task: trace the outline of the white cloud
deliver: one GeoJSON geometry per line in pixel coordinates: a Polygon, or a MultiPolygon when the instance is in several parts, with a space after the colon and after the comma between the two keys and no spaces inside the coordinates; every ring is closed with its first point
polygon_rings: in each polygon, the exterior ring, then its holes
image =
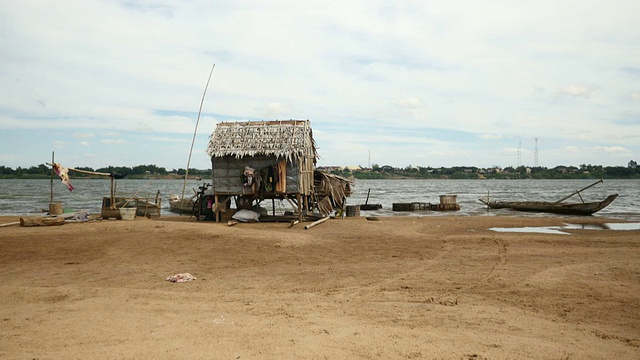
{"type": "Polygon", "coordinates": [[[580,84],[572,84],[564,87],[558,90],[558,95],[564,95],[576,97],[590,98],[592,93],[593,93],[594,89],[588,86],[580,84]]]}
{"type": "Polygon", "coordinates": [[[75,133],[72,135],[76,138],[80,138],[84,139],[93,138],[95,137],[95,134],[91,133],[75,133]]]}
{"type": "Polygon", "coordinates": [[[403,98],[405,99],[400,99],[393,102],[393,104],[397,107],[401,109],[411,109],[422,108],[423,106],[422,102],[419,99],[415,98],[403,98]]]}
{"type": "Polygon", "coordinates": [[[496,140],[503,139],[504,137],[503,135],[499,134],[480,134],[479,137],[480,139],[487,140],[496,140]]]}
{"type": "Polygon", "coordinates": [[[126,144],[127,142],[126,140],[120,139],[104,139],[100,141],[100,143],[109,145],[113,145],[126,144]]]}
{"type": "Polygon", "coordinates": [[[267,104],[263,112],[264,116],[268,119],[273,119],[284,116],[285,118],[292,113],[289,107],[281,103],[276,102],[267,104]]]}
{"type": "Polygon", "coordinates": [[[603,152],[615,157],[618,157],[629,158],[633,156],[633,154],[630,150],[623,147],[617,146],[609,146],[611,147],[603,146],[598,146],[594,148],[595,153],[596,152],[603,152]]]}

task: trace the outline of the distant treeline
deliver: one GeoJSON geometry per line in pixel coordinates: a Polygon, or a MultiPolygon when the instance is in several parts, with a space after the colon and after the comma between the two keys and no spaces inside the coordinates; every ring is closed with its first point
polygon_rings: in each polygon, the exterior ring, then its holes
{"type": "Polygon", "coordinates": [[[346,168],[326,167],[324,170],[340,176],[362,179],[416,178],[435,179],[585,179],[592,178],[615,179],[635,179],[640,178],[640,168],[633,159],[626,167],[620,166],[613,166],[589,165],[583,164],[578,167],[572,166],[557,166],[553,168],[539,167],[530,167],[482,168],[465,166],[445,167],[436,168],[432,167],[410,166],[403,168],[396,168],[389,166],[374,165],[370,168],[346,168]]]}
{"type": "MultiPolygon", "coordinates": [[[[111,166],[107,167],[94,169],[89,167],[74,167],[74,169],[92,172],[126,175],[127,178],[172,177],[170,176],[180,177],[184,177],[187,169],[174,169],[170,171],[163,167],[159,167],[155,165],[140,165],[132,167],[115,167],[111,166]]],[[[18,167],[14,169],[0,165],[0,178],[50,178],[52,173],[52,168],[44,164],[27,168],[18,167]]],[[[211,169],[202,170],[189,168],[189,175],[196,176],[207,177],[211,177],[211,169]]],[[[69,176],[73,178],[91,178],[96,176],[73,171],[70,171],[69,176]]]]}
{"type": "MultiPolygon", "coordinates": [[[[582,164],[578,167],[572,166],[557,166],[553,168],[539,167],[528,167],[522,166],[501,168],[497,167],[489,168],[482,168],[465,166],[443,167],[436,168],[432,167],[410,166],[403,168],[398,168],[386,165],[382,166],[374,164],[371,168],[353,167],[319,167],[319,169],[341,176],[362,179],[422,178],[429,179],[580,179],[584,178],[623,179],[633,179],[640,178],[640,168],[633,159],[627,166],[607,166],[582,164]]],[[[181,168],[169,171],[165,168],[154,165],[141,165],[132,167],[115,167],[111,166],[103,168],[76,167],[75,169],[94,172],[124,175],[128,178],[151,178],[155,177],[178,178],[184,177],[186,170],[181,168]]],[[[0,165],[0,178],[50,178],[52,167],[42,164],[28,168],[11,168],[0,165]]],[[[206,178],[212,175],[211,169],[189,169],[189,175],[206,178]]],[[[70,176],[76,178],[89,178],[96,177],[78,172],[71,172],[70,176]]]]}

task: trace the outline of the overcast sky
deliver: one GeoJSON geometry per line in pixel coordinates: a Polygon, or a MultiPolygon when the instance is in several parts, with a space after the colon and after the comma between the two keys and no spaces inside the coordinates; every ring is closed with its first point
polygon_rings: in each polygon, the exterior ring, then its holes
{"type": "Polygon", "coordinates": [[[534,166],[537,140],[539,166],[582,165],[626,166],[630,160],[640,161],[640,0],[577,1],[549,0],[435,1],[170,1],[106,0],[0,1],[0,166],[28,167],[49,162],[53,151],[58,162],[67,167],[131,166],[153,164],[169,169],[186,168],[203,92],[211,67],[216,65],[205,97],[191,160],[191,168],[210,169],[210,161],[205,152],[209,136],[219,121],[310,119],[320,158],[318,165],[465,166],[534,166]]]}

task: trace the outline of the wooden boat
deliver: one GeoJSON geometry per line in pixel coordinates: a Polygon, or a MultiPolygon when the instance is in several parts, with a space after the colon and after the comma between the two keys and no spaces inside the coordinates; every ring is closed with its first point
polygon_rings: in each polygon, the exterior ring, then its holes
{"type": "Polygon", "coordinates": [[[617,198],[618,194],[609,195],[607,198],[599,202],[585,202],[579,193],[603,181],[601,178],[600,180],[573,193],[555,202],[533,201],[516,201],[512,202],[498,201],[491,201],[488,199],[478,199],[490,208],[495,209],[502,209],[504,208],[518,211],[535,212],[541,212],[561,214],[572,215],[591,215],[603,209],[613,202],[617,198]],[[565,203],[563,201],[577,194],[583,202],[578,203],[565,203]]]}
{"type": "Polygon", "coordinates": [[[193,210],[194,200],[195,202],[195,197],[185,200],[181,200],[178,195],[171,195],[169,203],[171,212],[181,214],[191,214],[193,210]]]}
{"type": "Polygon", "coordinates": [[[486,199],[478,199],[484,204],[493,209],[502,209],[504,208],[518,211],[537,212],[542,212],[572,215],[590,215],[606,207],[616,199],[619,194],[612,194],[602,201],[598,202],[572,203],[533,201],[518,201],[514,202],[500,201],[489,201],[486,199]]]}

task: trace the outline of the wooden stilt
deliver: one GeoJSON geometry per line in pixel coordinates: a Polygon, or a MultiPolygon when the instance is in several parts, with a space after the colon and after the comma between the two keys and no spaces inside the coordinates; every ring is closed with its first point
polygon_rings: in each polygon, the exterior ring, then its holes
{"type": "Polygon", "coordinates": [[[219,195],[217,194],[215,195],[214,196],[215,202],[214,206],[215,220],[216,222],[220,222],[220,218],[219,203],[219,195]]]}

